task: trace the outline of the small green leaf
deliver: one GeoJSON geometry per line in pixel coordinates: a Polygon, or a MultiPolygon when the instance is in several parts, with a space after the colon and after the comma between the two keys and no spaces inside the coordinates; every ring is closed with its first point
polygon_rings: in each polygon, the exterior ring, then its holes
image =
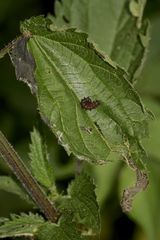
{"type": "Polygon", "coordinates": [[[61,207],[63,210],[66,209],[72,211],[75,217],[76,217],[76,221],[78,221],[83,224],[91,230],[92,230],[93,235],[95,232],[96,234],[100,232],[100,224],[99,207],[96,199],[95,190],[95,186],[93,182],[90,177],[89,177],[84,174],[80,174],[70,185],[68,191],[68,195],[63,199],[61,207]]]}
{"type": "Polygon", "coordinates": [[[47,147],[43,142],[41,138],[40,134],[35,128],[31,134],[30,155],[29,153],[29,155],[31,159],[31,165],[32,171],[39,183],[48,188],[50,188],[53,186],[54,182],[54,174],[53,167],[50,163],[49,161],[49,157],[47,151],[47,147]]]}
{"type": "Polygon", "coordinates": [[[44,219],[38,215],[35,215],[31,213],[29,215],[25,214],[21,214],[20,216],[16,215],[11,215],[11,219],[4,219],[4,221],[0,226],[0,238],[14,237],[27,236],[34,236],[36,231],[40,228],[39,227],[43,225],[44,223],[44,219]]]}
{"type": "Polygon", "coordinates": [[[7,176],[0,176],[0,190],[1,190],[11,193],[18,195],[20,198],[24,200],[30,204],[33,204],[27,195],[23,190],[11,177],[7,176]]]}
{"type": "Polygon", "coordinates": [[[67,240],[65,239],[72,240],[86,240],[86,238],[85,236],[81,236],[80,231],[78,231],[76,223],[74,223],[71,216],[69,215],[65,215],[61,217],[58,224],[57,225],[55,224],[47,223],[42,226],[39,230],[36,235],[37,235],[38,240],[67,240]]]}

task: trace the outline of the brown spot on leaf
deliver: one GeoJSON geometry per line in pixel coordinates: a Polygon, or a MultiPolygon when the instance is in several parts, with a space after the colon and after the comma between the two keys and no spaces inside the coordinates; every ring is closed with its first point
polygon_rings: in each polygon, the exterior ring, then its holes
{"type": "Polygon", "coordinates": [[[81,101],[80,103],[82,108],[86,110],[90,110],[91,112],[91,110],[96,108],[100,105],[100,101],[98,100],[92,101],[90,97],[84,97],[81,101]]]}

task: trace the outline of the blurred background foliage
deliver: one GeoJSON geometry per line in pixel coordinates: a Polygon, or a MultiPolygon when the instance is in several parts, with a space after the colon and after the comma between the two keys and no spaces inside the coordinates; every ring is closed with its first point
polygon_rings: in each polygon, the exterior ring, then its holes
{"type": "MultiPolygon", "coordinates": [[[[116,240],[120,239],[127,240],[160,240],[160,206],[159,202],[160,196],[160,103],[160,0],[148,0],[145,12],[146,17],[150,19],[151,25],[151,39],[146,62],[142,73],[137,83],[136,87],[142,98],[145,104],[155,115],[155,119],[150,124],[150,137],[144,141],[144,145],[149,156],[148,166],[150,178],[150,184],[147,190],[136,197],[133,207],[133,211],[127,215],[122,213],[119,204],[120,194],[125,187],[134,182],[134,176],[121,162],[111,163],[106,166],[86,166],[95,179],[97,186],[97,196],[101,207],[102,219],[102,229],[101,240],[116,240]]],[[[37,111],[35,98],[31,94],[29,88],[22,83],[16,80],[13,67],[8,56],[0,60],[0,127],[1,129],[27,164],[30,137],[30,133],[35,125],[41,132],[48,144],[51,158],[55,172],[58,189],[65,191],[67,184],[74,176],[74,172],[75,166],[73,157],[68,157],[62,148],[58,145],[57,141],[40,119],[37,111]]],[[[54,13],[54,0],[0,0],[0,49],[4,47],[7,43],[19,35],[19,22],[34,15],[54,13]]],[[[25,200],[20,198],[17,194],[12,194],[11,188],[15,188],[9,181],[3,184],[4,176],[10,176],[14,177],[1,158],[0,160],[0,217],[8,217],[10,213],[18,213],[21,211],[27,211],[32,209],[32,204],[28,204],[25,200]]]]}

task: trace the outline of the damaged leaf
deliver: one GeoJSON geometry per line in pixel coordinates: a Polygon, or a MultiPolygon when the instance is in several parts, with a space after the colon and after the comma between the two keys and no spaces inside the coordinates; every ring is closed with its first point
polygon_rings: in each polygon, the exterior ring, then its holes
{"type": "Polygon", "coordinates": [[[16,78],[21,81],[25,82],[30,88],[32,93],[36,93],[36,86],[34,76],[35,67],[35,63],[34,59],[31,54],[27,51],[27,47],[26,44],[29,38],[29,36],[23,36],[14,41],[11,51],[9,53],[11,60],[15,68],[16,78]]]}
{"type": "Polygon", "coordinates": [[[135,171],[136,175],[136,181],[135,186],[127,188],[123,191],[123,194],[121,202],[121,206],[123,211],[126,212],[130,212],[132,209],[132,204],[133,200],[137,193],[141,192],[141,191],[145,190],[148,185],[149,182],[147,173],[138,169],[132,161],[130,158],[128,161],[128,165],[135,171]]]}

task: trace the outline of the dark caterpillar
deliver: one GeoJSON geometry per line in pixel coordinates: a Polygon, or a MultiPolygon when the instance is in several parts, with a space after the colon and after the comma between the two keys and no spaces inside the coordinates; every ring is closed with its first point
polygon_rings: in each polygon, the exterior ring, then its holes
{"type": "Polygon", "coordinates": [[[97,108],[100,104],[100,102],[98,100],[92,101],[90,97],[84,97],[81,101],[80,103],[82,108],[86,110],[90,110],[91,111],[93,109],[97,108]]]}

